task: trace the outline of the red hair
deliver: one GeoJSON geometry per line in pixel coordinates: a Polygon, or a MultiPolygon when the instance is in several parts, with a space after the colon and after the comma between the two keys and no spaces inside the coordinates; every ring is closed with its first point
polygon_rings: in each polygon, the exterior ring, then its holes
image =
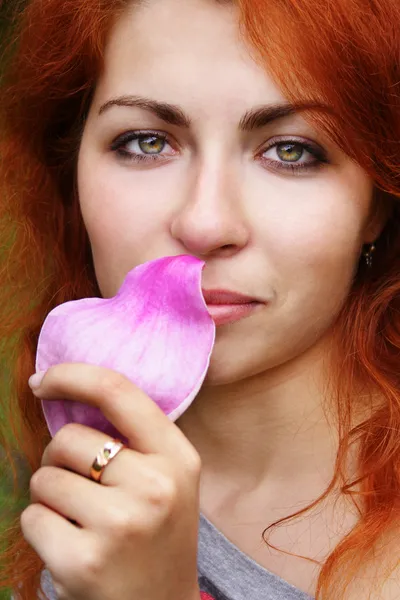
{"type": "MultiPolygon", "coordinates": [[[[333,3],[322,3],[318,0],[238,0],[244,33],[290,102],[322,102],[330,107],[329,112],[307,112],[305,117],[323,130],[368,173],[375,183],[376,200],[393,206],[392,215],[378,242],[372,270],[360,267],[346,303],[338,317],[335,328],[337,343],[331,357],[330,382],[335,392],[335,412],[340,442],[334,476],[328,490],[310,506],[287,518],[299,516],[323,500],[339,482],[342,493],[351,496],[361,512],[358,524],[337,546],[322,565],[316,597],[333,600],[344,598],[346,585],[373,556],[373,549],[397,526],[400,491],[400,385],[399,368],[400,330],[400,214],[396,200],[400,195],[399,141],[400,137],[400,27],[400,3],[396,0],[337,0],[333,3]],[[354,480],[345,479],[345,464],[354,443],[358,448],[358,474],[354,480]],[[354,427],[354,411],[365,407],[367,417],[354,427]]],[[[37,339],[44,318],[53,307],[66,301],[100,294],[96,282],[87,235],[80,214],[76,186],[75,168],[80,136],[96,82],[101,71],[107,35],[114,20],[131,0],[31,0],[18,17],[3,58],[7,68],[1,84],[0,139],[0,238],[2,242],[0,304],[1,357],[12,382],[2,400],[3,419],[1,440],[11,464],[16,451],[25,457],[31,474],[38,468],[49,437],[40,406],[26,383],[33,371],[37,339]]],[[[35,598],[42,562],[23,539],[17,518],[6,534],[1,585],[14,588],[16,596],[24,600],[35,598]]]]}

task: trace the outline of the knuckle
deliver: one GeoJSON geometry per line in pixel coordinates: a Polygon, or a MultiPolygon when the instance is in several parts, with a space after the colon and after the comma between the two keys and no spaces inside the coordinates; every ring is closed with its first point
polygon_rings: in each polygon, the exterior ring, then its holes
{"type": "Polygon", "coordinates": [[[29,483],[29,488],[31,492],[36,492],[39,488],[41,485],[42,478],[42,474],[39,472],[43,469],[38,469],[31,477],[29,483]]]}
{"type": "Polygon", "coordinates": [[[102,560],[100,552],[90,551],[86,551],[84,555],[81,557],[80,568],[82,573],[83,573],[91,579],[92,576],[96,577],[102,569],[102,560]]]}
{"type": "Polygon", "coordinates": [[[80,583],[83,588],[88,586],[92,588],[98,583],[99,577],[102,573],[105,561],[103,559],[102,552],[98,549],[90,549],[86,548],[84,553],[80,553],[78,566],[73,574],[75,580],[80,583]]]}
{"type": "Polygon", "coordinates": [[[52,570],[53,579],[53,583],[60,583],[61,593],[66,593],[65,598],[86,598],[86,595],[82,595],[82,590],[86,590],[90,589],[93,594],[91,597],[99,597],[98,590],[98,585],[102,574],[106,565],[107,559],[104,549],[104,545],[100,543],[98,539],[93,538],[84,540],[78,547],[74,547],[68,546],[64,555],[62,561],[57,561],[52,570]],[[60,582],[69,582],[65,589],[60,582]]]}
{"type": "Polygon", "coordinates": [[[111,532],[115,538],[119,539],[125,537],[134,532],[138,529],[138,522],[131,508],[130,510],[127,505],[123,506],[113,505],[108,507],[107,514],[105,515],[105,519],[111,532]]]}
{"type": "Polygon", "coordinates": [[[65,363],[61,363],[59,364],[53,365],[47,368],[44,377],[47,386],[53,387],[57,387],[62,380],[65,374],[65,363]]]}
{"type": "Polygon", "coordinates": [[[68,423],[60,428],[44,451],[42,458],[42,465],[48,465],[52,463],[63,463],[69,460],[71,453],[71,448],[75,447],[78,441],[82,439],[85,428],[84,426],[78,423],[68,423]]]}
{"type": "Polygon", "coordinates": [[[147,493],[147,501],[154,507],[163,512],[169,511],[175,504],[178,498],[178,491],[176,482],[170,476],[163,475],[158,472],[156,477],[153,477],[149,486],[147,493]]]}
{"type": "Polygon", "coordinates": [[[23,511],[20,515],[20,521],[22,529],[25,530],[29,529],[33,526],[37,524],[38,510],[38,506],[35,504],[29,504],[23,511]]]}
{"type": "Polygon", "coordinates": [[[49,481],[53,479],[52,474],[53,476],[53,471],[45,467],[41,467],[33,474],[30,480],[30,484],[29,485],[31,492],[36,492],[44,486],[46,486],[49,481]]]}
{"type": "Polygon", "coordinates": [[[127,391],[128,385],[128,380],[122,375],[112,370],[108,370],[100,375],[98,384],[101,392],[103,394],[107,397],[114,397],[118,395],[127,391]]]}
{"type": "Polygon", "coordinates": [[[42,466],[32,476],[29,483],[29,488],[32,496],[36,498],[44,498],[50,490],[55,490],[59,486],[63,485],[65,481],[65,471],[57,467],[47,466],[42,466]]]}
{"type": "Polygon", "coordinates": [[[184,435],[180,430],[178,430],[181,435],[181,449],[179,453],[179,461],[181,470],[184,472],[185,477],[192,475],[196,478],[200,475],[202,467],[202,463],[200,455],[196,448],[192,444],[184,435]]]}
{"type": "Polygon", "coordinates": [[[81,426],[75,423],[68,423],[58,430],[53,439],[50,446],[52,446],[51,451],[57,453],[64,448],[75,442],[78,437],[81,436],[81,426]]]}
{"type": "Polygon", "coordinates": [[[192,447],[185,455],[185,464],[186,472],[190,475],[196,478],[200,476],[201,471],[202,467],[202,463],[201,458],[198,452],[192,447]]]}
{"type": "Polygon", "coordinates": [[[58,375],[61,365],[53,365],[49,367],[46,370],[44,377],[46,380],[46,384],[50,383],[51,384],[55,381],[58,375]]]}

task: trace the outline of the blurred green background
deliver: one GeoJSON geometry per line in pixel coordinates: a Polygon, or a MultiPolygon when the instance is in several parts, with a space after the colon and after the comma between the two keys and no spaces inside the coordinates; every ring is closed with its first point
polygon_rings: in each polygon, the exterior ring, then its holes
{"type": "MultiPolygon", "coordinates": [[[[13,493],[13,484],[10,467],[8,462],[5,458],[3,449],[0,445],[0,535],[8,527],[13,516],[19,514],[28,501],[22,492],[22,490],[27,487],[27,480],[26,471],[20,459],[16,458],[19,465],[18,487],[21,491],[15,496],[13,493]]],[[[18,4],[18,8],[22,8],[25,0],[0,0],[0,80],[4,64],[3,51],[9,49],[11,42],[11,36],[8,30],[10,22],[11,13],[18,4]]],[[[0,364],[0,420],[4,426],[4,416],[2,408],[7,392],[8,375],[4,364],[0,364]]],[[[0,591],[0,600],[10,599],[10,591],[0,591]]],[[[4,549],[0,545],[0,552],[4,549]]]]}

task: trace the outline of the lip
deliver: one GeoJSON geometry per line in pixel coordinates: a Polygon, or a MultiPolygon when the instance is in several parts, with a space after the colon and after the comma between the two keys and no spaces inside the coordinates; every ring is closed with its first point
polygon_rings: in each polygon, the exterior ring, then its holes
{"type": "Polygon", "coordinates": [[[223,305],[242,304],[246,304],[254,302],[260,303],[261,300],[247,296],[237,292],[233,292],[228,290],[219,289],[211,290],[203,289],[202,291],[204,299],[207,305],[209,304],[214,305],[223,305]]]}
{"type": "Polygon", "coordinates": [[[208,312],[214,321],[215,325],[221,325],[233,322],[244,318],[250,315],[255,309],[263,304],[258,300],[242,294],[225,290],[202,290],[205,301],[207,305],[208,312]]]}

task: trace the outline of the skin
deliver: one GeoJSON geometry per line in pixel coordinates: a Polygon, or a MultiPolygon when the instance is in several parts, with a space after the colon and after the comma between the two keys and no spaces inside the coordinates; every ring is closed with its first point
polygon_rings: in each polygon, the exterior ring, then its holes
{"type": "MultiPolygon", "coordinates": [[[[178,423],[202,455],[210,512],[236,486],[251,489],[276,479],[294,484],[320,469],[330,472],[336,444],[322,411],[321,371],[329,342],[330,328],[349,291],[364,243],[374,241],[384,223],[371,219],[373,182],[359,167],[308,124],[300,114],[252,132],[241,132],[238,123],[247,112],[271,103],[287,102],[266,72],[252,60],[250,51],[239,36],[236,11],[230,6],[203,0],[192,0],[184,5],[177,0],[164,0],[157,3],[149,2],[125,15],[116,25],[105,53],[105,70],[99,82],[83,136],[79,157],[78,176],[81,209],[91,243],[97,277],[103,297],[114,296],[128,271],[136,265],[166,255],[191,254],[204,260],[203,287],[231,289],[260,299],[266,303],[246,319],[219,327],[207,380],[197,400],[178,423]],[[262,153],[276,136],[281,141],[293,137],[318,146],[326,153],[331,163],[297,175],[256,159],[261,155],[268,161],[289,162],[275,146],[262,153]],[[119,135],[134,130],[156,130],[168,136],[168,142],[156,160],[136,163],[121,159],[110,147],[119,135]],[[178,105],[192,123],[190,128],[169,124],[143,108],[114,106],[99,114],[102,105],[127,94],[178,105]],[[218,500],[212,490],[211,474],[224,478],[224,491],[218,500]]],[[[136,140],[124,146],[127,152],[145,154],[136,140]]],[[[296,162],[311,164],[315,159],[305,150],[296,162]]]]}
{"type": "Polygon", "coordinates": [[[110,438],[103,433],[75,423],[69,424],[60,429],[44,452],[41,468],[35,472],[30,483],[31,503],[21,516],[21,526],[25,537],[45,563],[52,576],[58,600],[102,600],[142,598],[149,600],[199,600],[196,564],[200,461],[197,453],[182,433],[149,398],[128,380],[111,370],[87,364],[61,364],[48,370],[45,375],[35,375],[30,381],[33,392],[40,398],[62,397],[83,402],[101,409],[106,418],[129,440],[128,447],[122,449],[106,468],[99,484],[88,478],[89,467],[100,450],[110,438]]]}
{"type": "MultiPolygon", "coordinates": [[[[263,301],[249,317],[219,328],[207,378],[195,402],[175,425],[169,422],[145,395],[117,374],[85,365],[63,365],[50,369],[35,392],[40,398],[65,397],[98,405],[133,443],[107,466],[108,488],[81,477],[105,440],[101,433],[68,425],[53,439],[31,484],[32,504],[21,517],[25,536],[45,560],[68,599],[116,597],[115,586],[123,582],[118,598],[127,599],[146,592],[143,597],[160,600],[159,590],[164,576],[168,581],[166,598],[198,598],[195,561],[198,512],[199,508],[245,552],[304,591],[314,593],[315,568],[259,547],[260,534],[267,524],[306,505],[325,489],[332,475],[337,447],[337,437],[324,412],[325,361],[331,340],[331,327],[349,292],[364,244],[377,239],[385,221],[372,202],[373,181],[353,162],[298,113],[250,132],[238,127],[245,114],[267,104],[287,104],[276,84],[256,62],[239,34],[237,13],[231,5],[205,0],[147,2],[124,14],[113,28],[105,54],[105,68],[99,81],[82,138],[78,164],[78,182],[81,210],[90,239],[97,278],[103,297],[114,296],[128,271],[140,263],[168,255],[189,254],[204,259],[203,288],[227,288],[263,301]],[[129,95],[178,106],[191,125],[171,124],[144,106],[110,106],[110,101],[129,95]],[[154,537],[165,540],[173,561],[186,560],[186,581],[169,580],[168,565],[151,588],[153,571],[167,558],[161,553],[153,557],[154,537]],[[149,142],[148,134],[119,146],[126,152],[142,155],[142,161],[129,160],[116,152],[116,141],[126,132],[144,131],[167,137],[149,142]],[[284,166],[314,163],[315,157],[303,147],[282,145],[292,140],[318,148],[328,162],[294,173],[284,166]],[[78,535],[99,559],[89,568],[92,578],[79,569],[78,535]],[[164,509],[153,514],[147,506],[154,504],[154,480],[168,481],[164,509]],[[115,555],[144,557],[139,571],[122,564],[112,572],[107,559],[115,555]],[[126,509],[129,515],[113,538],[116,521],[126,509]],[[135,471],[135,487],[126,483],[126,468],[135,471]],[[132,398],[140,397],[139,409],[127,414],[132,398]],[[63,517],[86,523],[79,531],[63,517]],[[137,523],[149,524],[144,533],[137,523]],[[67,497],[61,490],[74,489],[67,497]],[[156,445],[158,434],[165,442],[156,445]]],[[[307,524],[308,537],[298,528],[288,550],[320,558],[355,522],[347,506],[339,529],[334,531],[335,519],[323,511],[317,525],[307,524]]],[[[289,539],[286,528],[270,541],[282,547],[289,539]]]]}

